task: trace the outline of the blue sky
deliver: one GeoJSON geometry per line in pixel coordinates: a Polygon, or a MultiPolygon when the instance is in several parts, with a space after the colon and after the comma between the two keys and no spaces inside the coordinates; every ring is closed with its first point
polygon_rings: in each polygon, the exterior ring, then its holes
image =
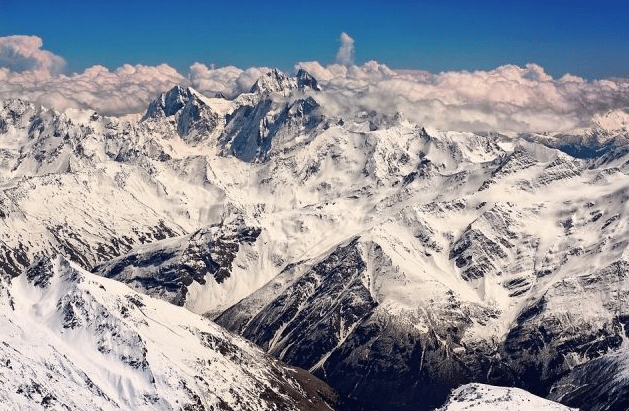
{"type": "Polygon", "coordinates": [[[393,68],[425,69],[430,71],[491,69],[507,63],[522,65],[531,62],[539,64],[555,77],[570,73],[590,79],[618,76],[629,77],[629,6],[618,2],[597,2],[481,1],[475,3],[449,0],[420,2],[406,1],[301,1],[261,2],[234,0],[229,2],[156,0],[130,2],[118,0],[103,2],[67,1],[0,0],[0,36],[17,34],[36,35],[44,40],[44,48],[67,59],[69,72],[79,72],[95,64],[102,64],[112,69],[125,63],[154,65],[166,62],[184,74],[193,62],[244,67],[269,66],[289,70],[299,61],[316,60],[326,64],[334,61],[341,31],[355,38],[355,56],[357,64],[374,59],[393,68]]]}

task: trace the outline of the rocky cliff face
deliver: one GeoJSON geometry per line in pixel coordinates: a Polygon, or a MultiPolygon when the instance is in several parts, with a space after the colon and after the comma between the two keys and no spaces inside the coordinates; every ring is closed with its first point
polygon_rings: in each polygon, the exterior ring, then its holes
{"type": "Polygon", "coordinates": [[[201,229],[189,235],[137,248],[125,255],[111,260],[95,269],[96,274],[123,282],[140,291],[163,299],[176,305],[185,306],[207,314],[211,310],[216,311],[219,305],[233,304],[238,296],[219,291],[232,276],[234,261],[243,247],[249,247],[257,241],[261,229],[247,226],[241,221],[234,221],[201,229]],[[199,297],[200,301],[195,300],[190,291],[196,287],[203,289],[203,293],[199,297]],[[208,298],[213,287],[213,299],[207,309],[203,308],[204,300],[208,298]]]}
{"type": "Polygon", "coordinates": [[[623,345],[622,349],[577,366],[570,370],[567,374],[554,384],[548,398],[582,409],[593,410],[620,410],[629,408],[629,388],[627,384],[627,375],[629,362],[627,358],[626,345],[623,345]]]}
{"type": "Polygon", "coordinates": [[[166,93],[162,93],[159,97],[150,104],[141,121],[143,125],[152,131],[159,130],[164,136],[177,135],[189,144],[194,145],[211,133],[218,127],[220,120],[219,115],[213,111],[208,103],[207,99],[190,87],[184,88],[177,86],[166,93]]]}

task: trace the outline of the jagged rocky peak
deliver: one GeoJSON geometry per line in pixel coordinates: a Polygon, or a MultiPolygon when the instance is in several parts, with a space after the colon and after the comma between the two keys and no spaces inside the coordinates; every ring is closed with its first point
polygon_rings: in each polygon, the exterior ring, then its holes
{"type": "Polygon", "coordinates": [[[325,122],[318,102],[311,96],[299,96],[303,98],[292,99],[288,102],[272,98],[271,92],[288,98],[292,90],[298,89],[297,78],[289,78],[276,71],[285,80],[275,83],[268,83],[270,77],[265,77],[263,81],[259,80],[251,90],[255,90],[258,85],[263,84],[255,96],[259,100],[252,104],[244,104],[226,117],[226,128],[220,140],[224,153],[228,153],[246,162],[263,162],[268,160],[273,150],[279,147],[285,142],[292,141],[317,132],[325,122]]]}
{"type": "Polygon", "coordinates": [[[252,87],[250,93],[267,94],[277,93],[287,97],[294,89],[301,90],[311,89],[316,91],[320,91],[317,80],[305,70],[300,69],[295,77],[289,77],[277,69],[274,69],[269,72],[261,76],[252,87]]]}
{"type": "Polygon", "coordinates": [[[190,87],[184,87],[177,85],[168,91],[160,94],[160,96],[151,102],[147,110],[142,119],[142,121],[150,118],[169,117],[174,115],[189,104],[206,105],[202,100],[203,96],[190,87]]]}
{"type": "Polygon", "coordinates": [[[151,102],[146,112],[140,122],[160,121],[165,118],[175,126],[176,133],[183,137],[188,137],[186,140],[190,142],[197,142],[203,137],[210,133],[215,129],[219,122],[219,115],[212,110],[205,97],[192,88],[188,87],[175,86],[167,92],[161,94],[158,98],[151,102]]]}
{"type": "Polygon", "coordinates": [[[354,117],[354,121],[358,123],[363,123],[368,124],[369,131],[374,131],[393,127],[400,124],[404,119],[402,112],[396,112],[392,114],[381,113],[374,110],[363,110],[357,112],[354,117]]]}
{"type": "Polygon", "coordinates": [[[4,114],[9,114],[13,113],[14,116],[19,116],[26,112],[27,110],[35,108],[34,104],[28,101],[22,99],[16,98],[10,98],[12,99],[7,99],[0,102],[0,111],[4,114]]]}
{"type": "Polygon", "coordinates": [[[296,78],[298,83],[298,87],[301,89],[305,88],[309,88],[316,91],[322,91],[318,84],[317,80],[309,73],[303,69],[299,69],[297,73],[296,78]]]}
{"type": "Polygon", "coordinates": [[[35,110],[35,106],[31,103],[27,101],[19,99],[8,99],[0,102],[0,133],[5,133],[8,129],[8,125],[19,125],[24,120],[28,121],[26,114],[35,110]]]}
{"type": "Polygon", "coordinates": [[[274,69],[269,72],[259,77],[250,90],[251,93],[274,93],[281,92],[286,90],[289,91],[293,89],[294,85],[290,78],[280,71],[276,69],[274,69]]]}
{"type": "Polygon", "coordinates": [[[303,99],[296,100],[293,104],[287,107],[288,111],[288,115],[291,117],[301,117],[309,115],[314,111],[320,107],[319,103],[312,97],[308,96],[307,98],[303,99]]]}

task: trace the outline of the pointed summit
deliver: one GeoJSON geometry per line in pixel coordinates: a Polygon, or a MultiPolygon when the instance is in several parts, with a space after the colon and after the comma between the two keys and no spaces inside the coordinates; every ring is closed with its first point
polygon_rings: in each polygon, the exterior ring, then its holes
{"type": "Polygon", "coordinates": [[[261,76],[252,87],[250,93],[267,94],[276,93],[285,96],[289,96],[293,90],[297,89],[300,90],[311,89],[317,91],[321,91],[315,78],[303,69],[300,69],[296,76],[297,77],[289,77],[277,69],[274,69],[269,72],[261,76]]]}
{"type": "Polygon", "coordinates": [[[218,122],[218,116],[211,108],[207,102],[205,97],[192,88],[188,87],[175,86],[167,92],[163,93],[150,104],[141,121],[142,122],[151,120],[156,121],[166,118],[173,118],[176,124],[176,132],[182,137],[187,136],[186,140],[192,140],[196,142],[209,133],[214,130],[218,122]]]}
{"type": "Polygon", "coordinates": [[[300,68],[296,76],[298,88],[301,89],[309,88],[316,91],[322,91],[318,84],[317,80],[309,73],[305,69],[300,68]]]}
{"type": "Polygon", "coordinates": [[[206,103],[202,101],[203,97],[191,87],[184,87],[177,85],[165,93],[161,93],[159,97],[152,101],[142,119],[143,121],[149,118],[169,117],[174,115],[187,105],[191,103],[198,102],[204,104],[206,103]]]}
{"type": "Polygon", "coordinates": [[[296,87],[296,82],[277,69],[274,69],[269,72],[259,77],[250,90],[251,93],[278,93],[286,96],[291,93],[289,92],[296,87]]]}

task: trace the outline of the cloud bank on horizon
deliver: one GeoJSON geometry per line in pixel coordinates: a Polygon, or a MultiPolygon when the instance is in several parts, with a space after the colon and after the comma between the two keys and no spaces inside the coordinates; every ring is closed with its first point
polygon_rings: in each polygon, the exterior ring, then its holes
{"type": "MultiPolygon", "coordinates": [[[[325,88],[318,96],[324,106],[342,112],[354,112],[358,110],[374,110],[388,114],[400,111],[409,119],[432,128],[464,131],[493,130],[517,132],[565,131],[589,125],[592,117],[605,111],[629,107],[629,79],[608,79],[589,81],[567,74],[555,80],[538,65],[529,64],[524,67],[505,65],[489,71],[431,73],[419,70],[395,70],[372,60],[360,66],[353,64],[354,40],[346,33],[342,33],[336,63],[325,66],[318,62],[300,62],[294,67],[307,69],[325,88]]],[[[42,40],[34,36],[0,37],[0,99],[21,98],[60,110],[72,107],[91,109],[107,115],[121,115],[142,112],[152,99],[175,85],[189,85],[211,98],[217,93],[232,97],[248,91],[259,76],[269,71],[267,67],[253,67],[244,70],[231,66],[217,68],[194,62],[186,76],[166,64],[151,66],[126,64],[112,71],[96,64],[81,73],[63,74],[65,59],[44,49],[42,40]]]]}

